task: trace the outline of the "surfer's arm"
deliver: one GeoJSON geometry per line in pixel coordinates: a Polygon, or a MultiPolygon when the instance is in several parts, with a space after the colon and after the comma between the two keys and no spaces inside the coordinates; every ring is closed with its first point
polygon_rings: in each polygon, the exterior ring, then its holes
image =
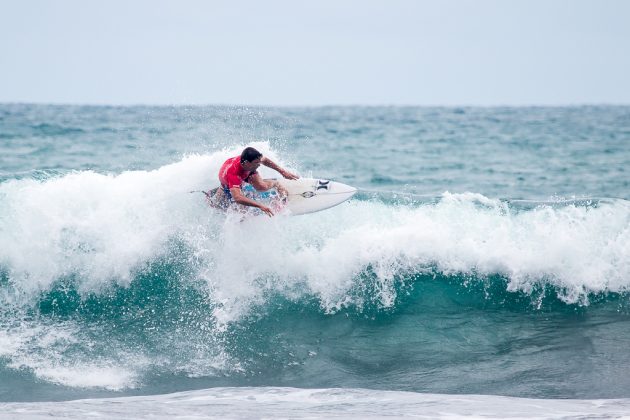
{"type": "Polygon", "coordinates": [[[293,180],[299,178],[298,176],[288,171],[287,171],[266,157],[261,158],[261,163],[266,166],[280,173],[284,178],[293,180]]]}
{"type": "Polygon", "coordinates": [[[244,196],[240,188],[238,187],[230,188],[230,192],[234,201],[239,204],[247,206],[254,207],[258,208],[270,216],[273,216],[273,213],[270,208],[262,204],[255,201],[244,196]]]}

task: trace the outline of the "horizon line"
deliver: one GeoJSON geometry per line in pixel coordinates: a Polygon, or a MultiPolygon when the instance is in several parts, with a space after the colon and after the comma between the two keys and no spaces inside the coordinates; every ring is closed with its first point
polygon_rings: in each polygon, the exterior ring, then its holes
{"type": "Polygon", "coordinates": [[[380,104],[374,103],[365,104],[355,103],[306,104],[278,104],[214,103],[145,103],[141,102],[133,103],[116,103],[74,102],[14,101],[0,101],[0,105],[70,106],[83,107],[157,107],[167,108],[192,107],[256,108],[568,108],[591,107],[625,107],[630,106],[630,102],[592,102],[570,103],[525,103],[469,104],[464,103],[458,104],[426,104],[384,103],[380,104]]]}

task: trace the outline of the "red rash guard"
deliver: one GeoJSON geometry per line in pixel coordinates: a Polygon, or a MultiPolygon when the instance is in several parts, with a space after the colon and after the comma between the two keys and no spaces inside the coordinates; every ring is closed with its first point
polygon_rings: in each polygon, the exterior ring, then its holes
{"type": "Polygon", "coordinates": [[[225,188],[241,187],[242,183],[247,180],[250,175],[256,173],[256,171],[251,172],[243,169],[240,162],[240,156],[236,156],[225,161],[219,171],[219,178],[221,185],[225,188]]]}

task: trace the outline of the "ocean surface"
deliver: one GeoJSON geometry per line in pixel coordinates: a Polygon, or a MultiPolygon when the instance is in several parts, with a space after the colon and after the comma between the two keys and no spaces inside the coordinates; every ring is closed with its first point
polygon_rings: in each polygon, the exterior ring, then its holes
{"type": "Polygon", "coordinates": [[[277,108],[253,107],[124,107],[0,104],[0,412],[20,419],[63,414],[75,419],[98,414],[131,418],[152,412],[156,417],[191,416],[379,417],[388,415],[517,417],[630,416],[630,106],[485,108],[366,107],[277,108]],[[201,194],[189,192],[217,187],[219,165],[249,144],[300,176],[333,179],[359,188],[357,196],[336,208],[303,216],[252,217],[241,222],[209,208],[201,194]]]}

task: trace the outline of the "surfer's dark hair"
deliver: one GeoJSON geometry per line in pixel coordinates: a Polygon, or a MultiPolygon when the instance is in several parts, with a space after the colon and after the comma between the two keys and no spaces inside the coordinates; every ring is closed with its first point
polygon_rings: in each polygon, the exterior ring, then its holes
{"type": "Polygon", "coordinates": [[[252,162],[252,161],[262,157],[263,155],[259,151],[252,147],[246,147],[241,154],[240,161],[243,162],[252,162]]]}

